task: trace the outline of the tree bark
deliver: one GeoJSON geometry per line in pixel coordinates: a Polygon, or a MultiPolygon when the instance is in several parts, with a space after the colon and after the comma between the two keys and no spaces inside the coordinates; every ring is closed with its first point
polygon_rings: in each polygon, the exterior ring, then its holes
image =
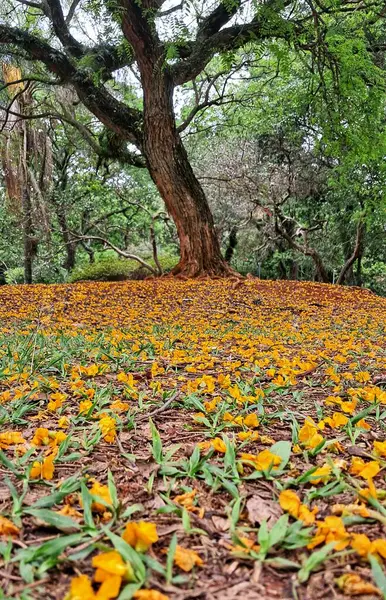
{"type": "Polygon", "coordinates": [[[352,253],[343,266],[337,281],[337,285],[342,285],[345,281],[347,275],[352,268],[356,260],[361,257],[363,253],[364,239],[366,227],[364,220],[360,220],[357,227],[356,240],[354,248],[352,253]]]}
{"type": "Polygon", "coordinates": [[[238,240],[237,236],[238,230],[237,226],[233,226],[230,232],[229,236],[228,245],[225,254],[225,260],[230,264],[236,248],[238,243],[238,240]]]}
{"type": "Polygon", "coordinates": [[[203,190],[194,173],[176,126],[173,102],[174,81],[170,69],[165,63],[165,49],[151,24],[147,21],[138,5],[128,0],[121,0],[125,10],[122,21],[122,29],[134,51],[140,73],[143,90],[143,114],[142,149],[146,159],[149,172],[176,226],[180,245],[180,261],[171,273],[192,277],[201,275],[220,276],[230,275],[234,272],[222,257],[212,215],[203,190]]]}
{"type": "Polygon", "coordinates": [[[36,240],[33,234],[32,206],[29,192],[27,186],[24,186],[22,194],[23,227],[24,262],[24,280],[26,284],[31,284],[33,277],[33,260],[36,253],[36,240]]]}
{"type": "Polygon", "coordinates": [[[150,174],[176,226],[180,244],[180,261],[171,273],[193,277],[204,274],[225,276],[231,274],[232,270],[222,257],[212,215],[203,190],[191,167],[186,151],[176,130],[172,99],[173,88],[162,68],[159,73],[148,78],[143,77],[144,95],[144,128],[143,147],[150,174]]]}
{"type": "Polygon", "coordinates": [[[75,267],[76,263],[76,257],[77,241],[73,240],[68,227],[67,219],[64,205],[60,203],[56,205],[56,214],[60,228],[63,240],[65,247],[66,257],[63,263],[63,267],[69,272],[75,267]]]}

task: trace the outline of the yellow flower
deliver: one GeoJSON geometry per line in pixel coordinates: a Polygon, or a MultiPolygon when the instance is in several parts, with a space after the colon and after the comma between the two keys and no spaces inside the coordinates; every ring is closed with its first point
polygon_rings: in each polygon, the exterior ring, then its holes
{"type": "Polygon", "coordinates": [[[374,446],[374,450],[377,455],[386,457],[386,441],[384,442],[374,441],[373,446],[374,446]]]}
{"type": "Polygon", "coordinates": [[[118,413],[122,412],[126,412],[130,407],[130,405],[128,403],[120,401],[121,400],[116,400],[110,404],[110,409],[114,412],[118,413]]]}
{"type": "Polygon", "coordinates": [[[117,374],[117,381],[124,383],[129,386],[132,387],[134,386],[134,378],[132,374],[127,374],[123,372],[117,374]]]}
{"type": "MultiPolygon", "coordinates": [[[[92,486],[89,491],[93,496],[97,496],[104,500],[108,505],[112,505],[112,500],[108,486],[101,484],[97,481],[94,481],[92,486]]],[[[100,502],[94,501],[91,506],[92,511],[102,514],[106,512],[107,507],[100,502]]],[[[80,501],[81,504],[81,498],[80,501]]]]}
{"type": "Polygon", "coordinates": [[[95,594],[90,581],[89,577],[86,575],[81,575],[74,578],[71,581],[70,591],[65,598],[65,600],[95,600],[95,594]]]}
{"type": "Polygon", "coordinates": [[[301,505],[301,501],[297,494],[290,490],[285,490],[280,493],[279,499],[279,503],[281,507],[284,511],[289,513],[293,517],[297,518],[299,513],[299,509],[301,505]]]}
{"type": "Polygon", "coordinates": [[[250,442],[257,441],[259,438],[259,434],[255,431],[245,431],[237,433],[237,437],[242,441],[244,441],[249,440],[250,442]]]}
{"type": "Polygon", "coordinates": [[[133,594],[133,598],[135,598],[135,600],[169,600],[169,596],[165,596],[165,594],[161,594],[161,592],[157,592],[157,590],[139,590],[133,594]]]}
{"type": "Polygon", "coordinates": [[[339,551],[344,549],[349,543],[350,537],[347,531],[341,518],[334,516],[327,516],[324,521],[318,521],[316,534],[307,547],[311,549],[323,543],[327,544],[331,542],[336,542],[335,546],[335,550],[339,551]]]}
{"type": "Polygon", "coordinates": [[[18,536],[20,532],[19,528],[11,521],[8,519],[4,517],[0,516],[0,536],[12,536],[10,537],[18,536]]]}
{"type": "Polygon", "coordinates": [[[317,430],[317,426],[314,421],[310,418],[306,418],[305,422],[299,432],[299,441],[305,444],[309,448],[315,448],[323,441],[323,437],[319,434],[317,430]]]}
{"type": "Polygon", "coordinates": [[[86,414],[90,410],[93,405],[93,402],[90,400],[84,400],[79,403],[79,414],[82,415],[86,414]]]}
{"type": "Polygon", "coordinates": [[[293,517],[297,519],[302,521],[306,525],[312,525],[315,521],[315,515],[318,510],[316,506],[312,511],[305,505],[301,504],[300,499],[296,493],[290,490],[282,491],[279,497],[279,503],[282,509],[287,512],[293,517]]]}
{"type": "MultiPolygon", "coordinates": [[[[117,575],[122,577],[126,574],[127,568],[127,564],[123,560],[121,556],[117,551],[113,550],[113,551],[106,552],[93,557],[92,562],[92,566],[98,570],[100,570],[107,574],[112,575],[117,575]]],[[[101,572],[99,577],[95,576],[95,581],[104,581],[105,579],[100,578],[106,576],[101,572]]]]}
{"type": "Polygon", "coordinates": [[[134,547],[137,552],[146,552],[152,544],[158,541],[158,536],[155,523],[140,521],[138,522],[131,522],[127,523],[125,530],[121,537],[131,546],[134,547]]]}
{"type": "Polygon", "coordinates": [[[357,596],[368,595],[377,596],[381,595],[379,589],[377,588],[371,583],[364,580],[358,575],[354,573],[349,574],[345,574],[340,577],[336,580],[338,587],[342,590],[345,595],[350,596],[357,596]]]}
{"type": "Polygon", "coordinates": [[[0,434],[0,449],[5,449],[9,447],[7,446],[18,444],[24,444],[25,440],[20,432],[10,431],[8,431],[0,434]]]}
{"type": "Polygon", "coordinates": [[[35,460],[31,469],[30,474],[31,479],[43,479],[50,480],[53,478],[54,470],[54,466],[53,462],[55,457],[53,453],[45,458],[42,463],[35,460]]]}
{"type": "Polygon", "coordinates": [[[116,423],[115,419],[107,415],[100,419],[99,423],[99,427],[101,430],[104,440],[109,443],[113,443],[116,438],[116,423]]]}
{"type": "Polygon", "coordinates": [[[360,371],[355,375],[355,379],[359,382],[361,383],[365,383],[371,380],[371,377],[369,372],[365,371],[360,371]]]}
{"type": "Polygon", "coordinates": [[[351,545],[354,550],[361,556],[367,556],[371,549],[371,542],[368,537],[364,534],[357,534],[353,533],[351,537],[351,545]]]}
{"type": "Polygon", "coordinates": [[[371,461],[359,472],[359,476],[363,478],[364,479],[371,479],[376,476],[379,472],[380,470],[380,466],[378,462],[376,461],[371,461]]]}
{"type": "Polygon", "coordinates": [[[60,428],[67,429],[69,425],[70,421],[69,420],[65,415],[58,420],[58,428],[60,428]]]}
{"type": "Polygon", "coordinates": [[[241,458],[242,461],[252,462],[254,467],[259,471],[265,471],[271,468],[275,468],[277,466],[281,464],[281,458],[273,453],[268,449],[262,451],[257,455],[242,453],[241,458]]]}
{"type": "Polygon", "coordinates": [[[237,545],[228,545],[229,550],[234,554],[248,554],[252,551],[257,552],[260,550],[260,546],[256,544],[254,540],[243,536],[238,535],[238,539],[241,543],[237,545]]]}
{"type": "Polygon", "coordinates": [[[50,433],[48,429],[44,428],[37,428],[35,431],[34,436],[31,442],[33,446],[34,445],[37,446],[48,445],[50,442],[50,433]]]}
{"type": "Polygon", "coordinates": [[[150,590],[139,590],[133,594],[133,598],[136,600],[169,600],[169,597],[163,594],[158,591],[149,589],[150,590]]]}
{"type": "Polygon", "coordinates": [[[96,570],[94,577],[95,582],[102,583],[96,595],[96,600],[109,600],[118,596],[121,586],[122,580],[131,581],[135,579],[133,570],[131,564],[123,561],[122,557],[117,551],[113,550],[96,556],[92,559],[92,565],[96,570]]]}
{"type": "Polygon", "coordinates": [[[359,399],[355,398],[350,401],[344,402],[341,403],[341,409],[345,412],[349,414],[352,414],[355,410],[359,399]]]}
{"type": "Polygon", "coordinates": [[[67,396],[67,394],[59,393],[61,392],[57,392],[55,393],[50,395],[50,401],[47,406],[48,410],[53,412],[55,411],[62,406],[63,403],[67,396]]]}
{"type": "Polygon", "coordinates": [[[310,482],[312,485],[316,485],[322,482],[326,482],[331,472],[331,467],[327,464],[325,464],[314,471],[310,477],[311,477],[310,482]]]}
{"type": "Polygon", "coordinates": [[[350,469],[350,473],[356,475],[357,475],[364,469],[365,465],[366,464],[362,458],[358,457],[353,457],[352,460],[350,469]]]}
{"type": "Polygon", "coordinates": [[[259,425],[259,421],[256,414],[254,412],[243,419],[243,423],[246,427],[253,428],[257,428],[259,425]]]}
{"type": "Polygon", "coordinates": [[[200,557],[195,551],[187,549],[177,545],[174,557],[174,561],[176,565],[182,569],[183,571],[188,572],[192,570],[194,566],[202,566],[204,563],[200,557]]]}
{"type": "Polygon", "coordinates": [[[318,507],[314,507],[312,511],[305,505],[303,503],[299,508],[298,519],[304,523],[307,526],[311,525],[315,523],[315,516],[318,511],[318,507]]]}
{"type": "Polygon", "coordinates": [[[386,540],[384,539],[377,539],[372,542],[371,549],[371,553],[377,553],[384,559],[386,559],[386,540]]]}
{"type": "Polygon", "coordinates": [[[224,453],[226,452],[226,445],[224,441],[220,438],[213,438],[215,439],[211,440],[211,444],[212,446],[217,452],[224,453]]]}
{"type": "Polygon", "coordinates": [[[95,596],[95,600],[111,600],[118,597],[122,581],[121,577],[117,575],[112,575],[108,574],[107,576],[102,575],[102,570],[98,569],[94,576],[95,581],[98,581],[97,576],[98,572],[100,580],[105,577],[98,591],[95,596]]]}

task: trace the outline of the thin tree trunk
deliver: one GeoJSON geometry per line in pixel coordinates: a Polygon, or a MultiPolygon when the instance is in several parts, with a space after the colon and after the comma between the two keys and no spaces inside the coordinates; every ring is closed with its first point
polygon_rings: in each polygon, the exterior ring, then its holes
{"type": "Polygon", "coordinates": [[[24,256],[24,280],[26,284],[31,284],[33,277],[33,259],[36,253],[36,242],[33,233],[32,207],[30,195],[27,186],[25,185],[23,190],[22,197],[23,221],[23,234],[24,256]]]}
{"type": "MultiPolygon", "coordinates": [[[[21,150],[22,172],[22,202],[23,224],[24,265],[24,280],[26,284],[31,284],[33,279],[33,259],[37,252],[37,241],[34,235],[33,210],[29,185],[29,170],[28,166],[31,152],[31,144],[29,126],[28,121],[23,121],[22,126],[22,146],[21,150]]],[[[22,103],[23,112],[28,112],[28,101],[22,103]]]]}
{"type": "Polygon", "coordinates": [[[366,228],[365,224],[363,220],[358,222],[357,230],[355,246],[351,255],[345,263],[341,271],[337,281],[337,285],[343,285],[348,273],[353,266],[355,262],[363,253],[364,237],[366,228]]]}
{"type": "Polygon", "coordinates": [[[290,273],[290,279],[293,280],[298,280],[299,276],[299,266],[297,262],[293,260],[292,262],[291,260],[290,273]]]}
{"type": "Polygon", "coordinates": [[[65,246],[66,256],[63,266],[69,273],[75,266],[76,262],[76,254],[77,242],[73,240],[68,228],[67,219],[64,206],[63,206],[62,202],[56,206],[56,214],[60,228],[63,240],[65,246]]]}
{"type": "Polygon", "coordinates": [[[237,234],[237,230],[238,232],[237,226],[233,226],[231,230],[229,236],[228,245],[225,254],[225,259],[229,264],[231,261],[238,243],[237,234]]]}
{"type": "Polygon", "coordinates": [[[316,271],[316,276],[317,280],[323,283],[329,283],[330,279],[327,271],[324,265],[323,260],[319,253],[313,248],[308,245],[307,236],[304,244],[297,243],[281,224],[279,221],[283,221],[283,217],[277,209],[275,228],[277,232],[286,240],[291,248],[300,252],[304,255],[311,257],[314,263],[316,271]]]}
{"type": "Polygon", "coordinates": [[[356,284],[358,287],[362,287],[363,282],[362,281],[362,256],[359,256],[357,260],[356,279],[356,284]]]}

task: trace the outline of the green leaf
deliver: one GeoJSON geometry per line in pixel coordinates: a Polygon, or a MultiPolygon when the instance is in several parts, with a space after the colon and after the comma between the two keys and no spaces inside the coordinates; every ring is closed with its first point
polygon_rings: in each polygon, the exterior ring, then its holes
{"type": "Polygon", "coordinates": [[[304,583],[308,580],[310,575],[313,570],[326,560],[327,557],[334,548],[337,542],[331,542],[318,551],[312,553],[306,560],[303,565],[298,574],[298,578],[300,583],[304,583]]]}
{"type": "Polygon", "coordinates": [[[80,525],[74,520],[67,516],[62,515],[54,511],[49,510],[45,509],[36,509],[30,508],[28,509],[24,509],[23,513],[29,514],[38,519],[57,529],[66,533],[71,533],[80,530],[80,525]]]}
{"type": "Polygon", "coordinates": [[[289,461],[291,454],[291,442],[283,440],[275,443],[270,449],[271,452],[281,458],[281,463],[278,469],[272,470],[271,474],[275,475],[282,472],[285,468],[289,461]]]}
{"type": "Polygon", "coordinates": [[[121,516],[122,519],[125,519],[131,516],[135,513],[137,512],[141,512],[145,510],[143,505],[138,503],[127,507],[121,516]]]}
{"type": "Polygon", "coordinates": [[[286,514],[281,516],[273,526],[269,532],[269,543],[270,547],[274,546],[285,538],[288,526],[289,516],[286,514]]]}
{"type": "Polygon", "coordinates": [[[265,519],[261,524],[258,534],[258,542],[261,548],[262,553],[266,553],[268,551],[269,547],[269,533],[268,529],[267,522],[265,519]]]}
{"type": "Polygon", "coordinates": [[[93,517],[91,508],[93,500],[91,495],[84,482],[81,482],[81,492],[82,502],[84,517],[84,522],[87,527],[94,530],[96,529],[93,517]]]}
{"type": "Polygon", "coordinates": [[[173,574],[173,566],[174,560],[177,544],[177,537],[176,533],[174,533],[170,543],[167,556],[166,567],[166,580],[169,585],[172,580],[173,574]]]}
{"type": "Polygon", "coordinates": [[[118,600],[131,600],[133,597],[134,593],[140,589],[142,585],[142,583],[131,583],[127,585],[123,588],[123,589],[118,597],[118,600]]]}
{"type": "Polygon", "coordinates": [[[149,420],[152,438],[152,452],[154,460],[158,464],[162,464],[163,460],[162,446],[162,442],[158,431],[153,422],[151,418],[149,420]]]}
{"type": "Polygon", "coordinates": [[[108,470],[108,487],[110,495],[114,509],[117,509],[119,503],[117,491],[114,480],[113,476],[110,470],[108,470]]]}
{"type": "Polygon", "coordinates": [[[381,566],[378,561],[373,555],[369,554],[369,560],[371,565],[372,573],[375,582],[380,591],[382,592],[384,600],[386,600],[386,576],[381,566]]]}
{"type": "Polygon", "coordinates": [[[0,462],[7,468],[15,475],[19,477],[20,477],[20,473],[19,471],[12,461],[9,460],[2,450],[0,450],[0,462]]]}
{"type": "Polygon", "coordinates": [[[79,479],[75,479],[73,476],[62,483],[60,490],[49,495],[41,498],[32,504],[29,508],[49,508],[53,506],[62,502],[63,498],[77,490],[81,486],[79,479]]]}
{"type": "Polygon", "coordinates": [[[53,540],[51,540],[39,546],[30,547],[19,551],[12,560],[12,562],[23,560],[27,563],[43,560],[55,557],[62,553],[67,547],[80,543],[83,539],[83,534],[80,533],[67,536],[61,536],[53,540]]]}

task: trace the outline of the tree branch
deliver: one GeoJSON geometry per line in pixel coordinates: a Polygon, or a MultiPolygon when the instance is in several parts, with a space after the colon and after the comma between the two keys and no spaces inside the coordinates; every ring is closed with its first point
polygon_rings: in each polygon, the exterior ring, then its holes
{"type": "Polygon", "coordinates": [[[89,74],[77,69],[70,61],[66,55],[52,47],[48,43],[25,31],[0,24],[0,44],[10,44],[22,49],[31,60],[40,61],[46,66],[48,70],[57,75],[61,80],[72,84],[84,105],[104,124],[123,138],[140,147],[142,140],[142,112],[136,109],[127,106],[115,98],[104,86],[95,84],[89,74]]]}
{"type": "Polygon", "coordinates": [[[69,26],[70,23],[75,13],[76,8],[77,8],[81,1],[82,0],[73,0],[66,17],[65,20],[66,25],[69,26]]]}
{"type": "Polygon", "coordinates": [[[231,3],[227,2],[221,2],[211,14],[204,18],[199,27],[196,40],[205,40],[217,33],[238,11],[241,5],[241,0],[235,0],[231,3]]]}
{"type": "Polygon", "coordinates": [[[155,275],[157,274],[156,270],[149,264],[139,257],[135,255],[127,253],[122,250],[104,238],[99,236],[90,236],[92,235],[80,236],[73,232],[74,239],[77,241],[94,240],[102,242],[113,250],[119,255],[127,259],[135,260],[145,268],[155,275]]]}
{"type": "Polygon", "coordinates": [[[197,38],[185,52],[186,58],[182,58],[173,66],[171,70],[175,84],[180,85],[195,78],[205,67],[215,54],[222,51],[235,50],[252,41],[262,41],[267,39],[278,38],[290,40],[295,27],[295,23],[280,16],[279,11],[275,15],[275,19],[272,18],[272,23],[267,22],[267,13],[262,12],[258,15],[248,24],[239,24],[224,28],[207,38],[197,38]]]}
{"type": "Polygon", "coordinates": [[[72,36],[70,32],[64,16],[60,0],[46,0],[46,14],[50,19],[56,35],[67,52],[73,57],[80,58],[84,55],[85,49],[81,43],[72,36]]]}
{"type": "Polygon", "coordinates": [[[308,245],[307,237],[308,229],[302,228],[306,235],[305,234],[304,244],[298,244],[283,226],[284,221],[286,220],[276,205],[275,207],[275,226],[276,232],[284,238],[292,249],[296,250],[306,256],[309,256],[313,261],[315,265],[318,276],[323,283],[328,283],[329,279],[328,274],[324,266],[323,261],[319,253],[313,248],[308,245]]]}

